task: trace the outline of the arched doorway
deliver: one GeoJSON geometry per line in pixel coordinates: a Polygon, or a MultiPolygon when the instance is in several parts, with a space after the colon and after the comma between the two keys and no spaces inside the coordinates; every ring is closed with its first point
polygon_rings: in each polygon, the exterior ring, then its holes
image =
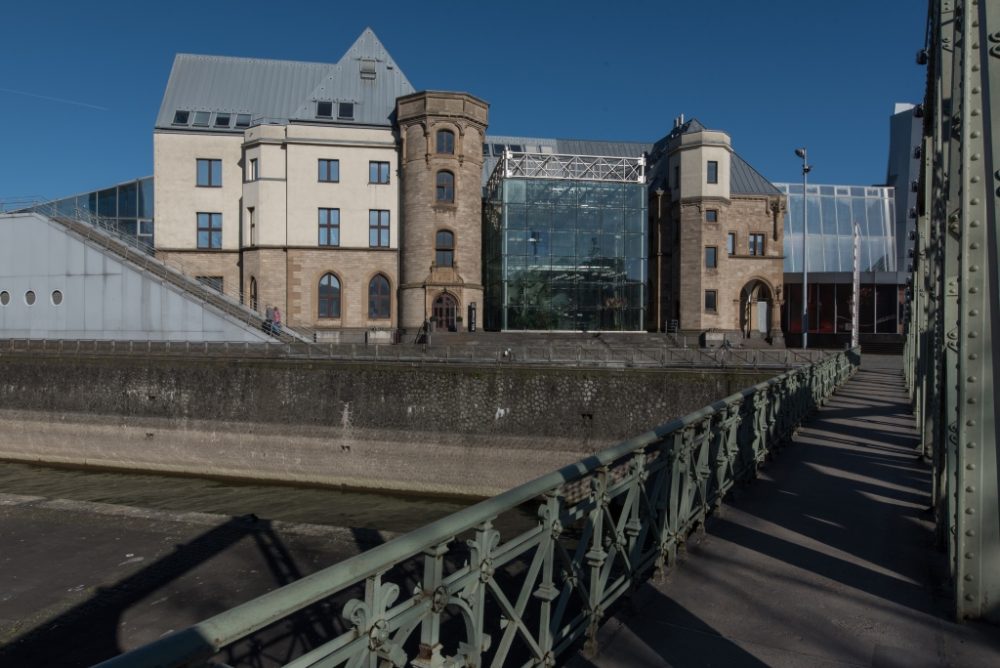
{"type": "Polygon", "coordinates": [[[740,328],[744,338],[768,338],[773,314],[773,297],[770,287],[763,281],[756,279],[746,284],[741,291],[740,302],[740,328]]]}
{"type": "Polygon", "coordinates": [[[457,331],[456,323],[457,307],[456,299],[450,294],[445,292],[438,295],[433,302],[432,311],[432,317],[435,324],[435,328],[441,331],[457,331]]]}

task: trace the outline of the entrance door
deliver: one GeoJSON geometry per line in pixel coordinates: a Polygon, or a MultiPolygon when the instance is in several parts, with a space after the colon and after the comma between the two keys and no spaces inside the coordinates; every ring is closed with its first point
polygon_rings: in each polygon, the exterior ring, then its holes
{"type": "Polygon", "coordinates": [[[766,335],[768,332],[768,303],[765,301],[757,301],[757,311],[758,315],[757,319],[758,331],[762,334],[766,335]]]}
{"type": "Polygon", "coordinates": [[[437,330],[456,331],[456,320],[457,304],[455,298],[451,295],[447,293],[442,293],[433,301],[432,316],[437,330]]]}

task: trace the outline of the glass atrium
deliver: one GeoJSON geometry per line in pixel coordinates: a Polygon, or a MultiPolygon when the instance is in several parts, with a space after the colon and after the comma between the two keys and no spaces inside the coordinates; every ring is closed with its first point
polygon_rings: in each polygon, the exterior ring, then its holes
{"type": "MultiPolygon", "coordinates": [[[[853,224],[860,226],[861,247],[860,272],[896,272],[896,247],[894,213],[894,189],[890,187],[814,185],[809,183],[807,197],[807,247],[809,272],[853,272],[853,224]]],[[[803,201],[801,184],[774,184],[789,197],[784,230],[784,272],[791,273],[802,273],[803,240],[802,235],[803,201]]]]}
{"type": "MultiPolygon", "coordinates": [[[[646,190],[641,169],[630,173],[604,171],[598,180],[565,177],[579,172],[547,170],[546,175],[504,176],[505,162],[501,161],[490,181],[484,215],[484,254],[486,302],[485,327],[493,330],[642,331],[645,327],[648,234],[647,230],[646,190]]],[[[560,156],[548,156],[547,160],[558,160],[560,156]]]]}
{"type": "Polygon", "coordinates": [[[152,251],[154,239],[154,194],[153,176],[126,182],[104,189],[64,198],[35,207],[44,213],[53,212],[64,216],[91,221],[97,218],[105,229],[109,228],[127,241],[137,241],[139,245],[152,251]]]}

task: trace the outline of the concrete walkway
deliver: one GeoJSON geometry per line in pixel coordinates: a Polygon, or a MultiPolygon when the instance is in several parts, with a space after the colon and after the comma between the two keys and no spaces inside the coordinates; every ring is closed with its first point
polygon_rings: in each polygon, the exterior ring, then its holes
{"type": "Polygon", "coordinates": [[[860,372],[797,434],[795,446],[786,449],[708,527],[707,535],[689,548],[687,556],[665,583],[645,585],[629,608],[620,611],[601,628],[599,654],[593,658],[575,657],[570,666],[859,666],[915,668],[925,666],[1000,666],[1000,627],[969,623],[962,625],[950,622],[948,593],[941,584],[947,566],[934,545],[929,469],[916,454],[917,441],[897,357],[887,365],[885,359],[866,359],[860,372]]]}

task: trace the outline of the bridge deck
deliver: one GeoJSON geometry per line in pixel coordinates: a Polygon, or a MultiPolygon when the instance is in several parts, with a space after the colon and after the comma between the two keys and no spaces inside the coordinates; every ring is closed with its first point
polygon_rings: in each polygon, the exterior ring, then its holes
{"type": "Polygon", "coordinates": [[[930,511],[931,473],[915,452],[917,441],[897,357],[894,364],[864,362],[861,371],[797,434],[795,446],[786,449],[709,525],[705,537],[689,547],[688,553],[665,583],[645,585],[629,608],[621,611],[601,628],[599,655],[592,658],[576,657],[569,665],[582,666],[945,666],[1000,665],[1000,631],[995,627],[949,622],[947,592],[935,587],[944,564],[934,546],[933,518],[930,511]]]}

